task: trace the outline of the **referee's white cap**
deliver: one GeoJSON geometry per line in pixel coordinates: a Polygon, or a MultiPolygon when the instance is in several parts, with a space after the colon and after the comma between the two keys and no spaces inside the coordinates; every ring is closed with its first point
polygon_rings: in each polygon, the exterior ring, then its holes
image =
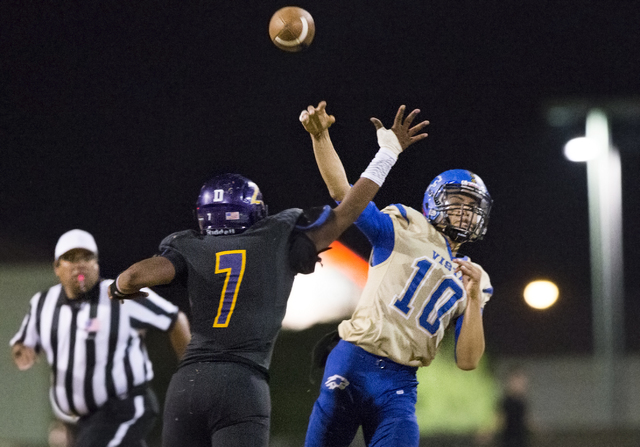
{"type": "Polygon", "coordinates": [[[55,260],[57,261],[60,256],[73,249],[85,249],[97,255],[98,251],[97,245],[92,235],[86,231],[78,229],[73,229],[63,234],[58,241],[55,248],[55,260]]]}

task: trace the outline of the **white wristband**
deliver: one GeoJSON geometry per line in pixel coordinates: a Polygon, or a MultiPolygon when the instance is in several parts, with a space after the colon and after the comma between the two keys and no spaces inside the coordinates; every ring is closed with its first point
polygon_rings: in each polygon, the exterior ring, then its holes
{"type": "Polygon", "coordinates": [[[378,186],[382,186],[386,177],[397,160],[397,155],[391,150],[385,147],[381,147],[374,158],[370,163],[361,176],[369,179],[376,183],[378,186]]]}
{"type": "Polygon", "coordinates": [[[376,131],[378,144],[379,144],[380,148],[386,148],[395,154],[396,159],[399,154],[403,151],[399,141],[395,133],[391,130],[381,127],[376,131]]]}

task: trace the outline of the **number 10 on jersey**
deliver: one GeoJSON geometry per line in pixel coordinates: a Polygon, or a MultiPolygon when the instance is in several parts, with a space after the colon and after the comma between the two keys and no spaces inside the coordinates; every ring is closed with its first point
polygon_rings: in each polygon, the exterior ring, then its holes
{"type": "MultiPolygon", "coordinates": [[[[426,299],[424,306],[418,319],[418,323],[421,329],[427,332],[432,336],[436,334],[440,328],[442,317],[449,312],[456,302],[465,296],[465,292],[462,287],[458,284],[454,278],[446,276],[439,280],[437,285],[426,299]]],[[[400,296],[396,296],[392,305],[398,310],[407,318],[412,314],[414,300],[432,268],[433,263],[425,258],[420,258],[413,261],[413,273],[407,282],[403,291],[400,296]]]]}

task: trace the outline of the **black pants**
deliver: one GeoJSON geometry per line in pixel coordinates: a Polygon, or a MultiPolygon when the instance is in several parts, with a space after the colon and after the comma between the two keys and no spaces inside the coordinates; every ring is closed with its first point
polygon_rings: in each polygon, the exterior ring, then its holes
{"type": "Polygon", "coordinates": [[[173,376],[167,392],[163,418],[163,447],[208,447],[213,446],[236,447],[253,447],[268,446],[271,402],[268,383],[261,374],[242,364],[221,362],[197,363],[181,367],[173,376]]]}
{"type": "Polygon", "coordinates": [[[121,400],[117,398],[110,399],[96,412],[79,419],[74,431],[73,447],[110,447],[114,446],[129,447],[143,447],[147,445],[145,440],[157,418],[159,411],[157,398],[151,390],[147,389],[141,394],[131,396],[121,400]]]}

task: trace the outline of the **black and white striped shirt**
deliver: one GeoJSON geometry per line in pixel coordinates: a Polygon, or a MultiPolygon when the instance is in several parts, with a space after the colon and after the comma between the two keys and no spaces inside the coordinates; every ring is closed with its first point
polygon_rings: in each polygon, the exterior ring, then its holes
{"type": "Polygon", "coordinates": [[[73,416],[87,415],[97,410],[110,398],[125,396],[149,382],[153,377],[153,371],[144,342],[144,330],[151,328],[167,331],[171,329],[178,315],[178,308],[148,289],[149,297],[138,300],[128,300],[123,303],[108,298],[107,289],[113,280],[101,280],[83,299],[69,300],[60,284],[34,295],[30,302],[30,309],[23,321],[19,331],[10,341],[11,346],[19,342],[37,351],[44,351],[51,370],[51,399],[55,412],[73,416]]]}

